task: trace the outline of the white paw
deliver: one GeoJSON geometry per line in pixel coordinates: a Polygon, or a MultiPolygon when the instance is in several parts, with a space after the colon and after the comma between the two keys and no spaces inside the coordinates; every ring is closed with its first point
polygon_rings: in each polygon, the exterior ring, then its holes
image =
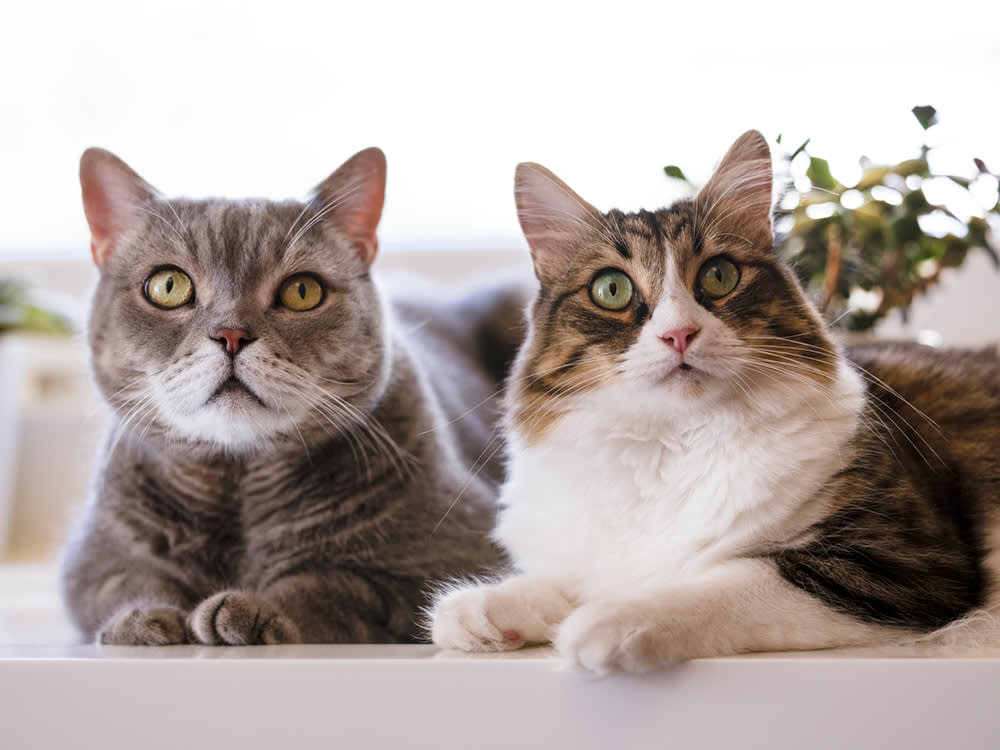
{"type": "Polygon", "coordinates": [[[602,675],[617,671],[640,672],[669,665],[692,657],[693,645],[665,621],[661,612],[654,614],[651,608],[636,604],[594,602],[577,609],[562,625],[555,640],[556,650],[573,665],[602,675]]]}
{"type": "Polygon", "coordinates": [[[499,584],[475,587],[453,591],[439,600],[433,615],[431,630],[433,643],[443,648],[471,651],[498,651],[518,649],[527,644],[547,643],[552,640],[556,626],[570,613],[571,605],[565,596],[551,584],[515,577],[499,584]]]}

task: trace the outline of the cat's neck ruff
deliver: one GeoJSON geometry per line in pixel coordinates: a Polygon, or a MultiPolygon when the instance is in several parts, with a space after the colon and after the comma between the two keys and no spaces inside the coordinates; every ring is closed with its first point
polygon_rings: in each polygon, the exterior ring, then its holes
{"type": "Polygon", "coordinates": [[[766,396],[766,409],[737,401],[716,404],[710,411],[689,410],[684,421],[638,403],[623,409],[630,394],[610,384],[565,415],[536,444],[515,446],[502,499],[504,510],[495,536],[513,552],[515,564],[524,571],[555,571],[587,589],[624,585],[653,586],[675,577],[695,578],[728,558],[763,550],[801,535],[828,510],[821,487],[852,458],[848,442],[857,429],[864,400],[864,385],[855,370],[842,359],[832,386],[822,391],[803,389],[797,395],[777,390],[766,396]]]}
{"type": "Polygon", "coordinates": [[[619,439],[628,441],[658,443],[686,450],[701,444],[721,444],[741,439],[743,434],[760,430],[784,431],[795,426],[824,428],[836,423],[848,423],[852,426],[845,435],[841,429],[826,433],[837,442],[833,434],[840,434],[842,442],[849,437],[864,405],[865,390],[862,378],[843,357],[838,357],[836,376],[828,386],[815,383],[766,381],[754,391],[731,391],[728,397],[683,402],[676,399],[658,399],[654,388],[622,387],[618,382],[579,395],[572,408],[566,410],[556,422],[550,435],[538,443],[555,445],[565,441],[577,446],[589,436],[600,442],[619,439]]]}

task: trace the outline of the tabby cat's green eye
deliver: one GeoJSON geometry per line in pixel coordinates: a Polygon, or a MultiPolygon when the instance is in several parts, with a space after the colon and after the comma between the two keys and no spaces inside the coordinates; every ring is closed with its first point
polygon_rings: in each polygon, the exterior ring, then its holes
{"type": "Polygon", "coordinates": [[[324,291],[322,286],[316,278],[308,274],[297,274],[285,280],[280,288],[278,297],[283,306],[294,311],[308,311],[318,306],[324,300],[324,291]]]}
{"type": "Polygon", "coordinates": [[[721,298],[734,290],[740,279],[740,272],[738,267],[725,257],[716,257],[706,262],[698,272],[698,285],[705,294],[714,299],[721,298]]]}
{"type": "Polygon", "coordinates": [[[609,270],[598,275],[591,284],[590,291],[591,298],[595,304],[607,310],[618,311],[628,306],[632,300],[634,293],[633,283],[625,273],[615,270],[609,270]]]}
{"type": "Polygon", "coordinates": [[[163,268],[153,273],[146,281],[144,287],[144,294],[149,301],[158,307],[165,309],[174,309],[189,303],[193,299],[194,287],[189,275],[177,268],[163,268]]]}

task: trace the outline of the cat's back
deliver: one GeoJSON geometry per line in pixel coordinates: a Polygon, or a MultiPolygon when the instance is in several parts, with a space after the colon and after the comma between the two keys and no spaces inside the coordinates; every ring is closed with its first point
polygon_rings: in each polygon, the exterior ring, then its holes
{"type": "Polygon", "coordinates": [[[401,285],[397,279],[381,286],[390,300],[398,332],[413,344],[413,353],[430,373],[456,374],[456,366],[470,366],[476,375],[485,377],[494,386],[504,380],[525,334],[525,311],[533,290],[528,282],[518,277],[489,284],[472,285],[456,294],[450,290],[427,283],[418,285],[401,285]]]}
{"type": "MultiPolygon", "coordinates": [[[[961,471],[973,485],[992,488],[990,496],[1000,492],[1000,391],[1000,353],[993,347],[979,350],[938,349],[913,343],[873,343],[850,347],[845,352],[862,374],[868,389],[868,428],[895,446],[907,446],[909,451],[918,453],[928,466],[961,471]]],[[[1000,497],[994,497],[994,502],[1000,505],[1000,497]]]]}
{"type": "Polygon", "coordinates": [[[905,401],[904,408],[923,412],[940,426],[951,425],[958,427],[994,429],[1000,438],[1000,424],[990,424],[989,416],[1000,416],[1000,353],[993,347],[978,350],[940,349],[909,342],[890,342],[859,345],[847,348],[847,356],[860,370],[872,394],[893,401],[905,401]]]}
{"type": "Polygon", "coordinates": [[[501,478],[499,441],[496,432],[496,424],[501,412],[501,388],[524,335],[524,312],[530,291],[529,286],[518,279],[489,285],[473,286],[456,295],[432,286],[402,287],[397,283],[388,285],[386,291],[392,310],[392,334],[396,345],[404,350],[420,374],[425,396],[432,398],[444,422],[440,429],[455,432],[458,450],[468,467],[484,462],[496,481],[501,478]]]}

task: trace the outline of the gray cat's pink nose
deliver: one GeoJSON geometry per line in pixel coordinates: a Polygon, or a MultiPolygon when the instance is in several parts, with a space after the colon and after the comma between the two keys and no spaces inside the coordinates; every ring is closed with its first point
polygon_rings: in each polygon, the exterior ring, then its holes
{"type": "Polygon", "coordinates": [[[227,352],[234,355],[247,344],[254,340],[250,336],[248,332],[242,329],[230,328],[222,328],[211,338],[225,344],[225,348],[227,352]]]}
{"type": "Polygon", "coordinates": [[[683,355],[686,350],[699,332],[700,328],[688,327],[684,327],[661,333],[660,338],[679,353],[683,355]]]}

